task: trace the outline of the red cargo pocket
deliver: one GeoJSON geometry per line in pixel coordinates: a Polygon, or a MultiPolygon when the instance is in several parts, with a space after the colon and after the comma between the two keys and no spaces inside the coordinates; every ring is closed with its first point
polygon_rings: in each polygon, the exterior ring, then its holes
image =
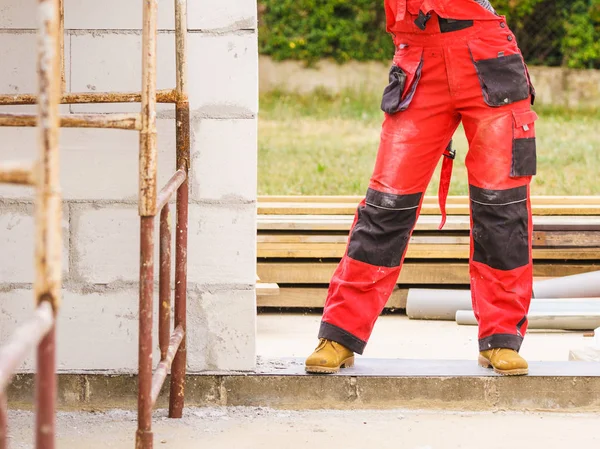
{"type": "Polygon", "coordinates": [[[400,45],[394,57],[394,62],[389,74],[389,83],[384,91],[381,104],[381,109],[388,114],[392,114],[406,110],[412,101],[418,84],[420,79],[423,63],[423,48],[406,45],[400,45]]]}
{"type": "Polygon", "coordinates": [[[513,137],[512,160],[510,177],[532,176],[536,174],[537,163],[536,148],[535,122],[538,118],[537,114],[533,111],[530,110],[526,111],[513,111],[513,137]]]}
{"type": "Polygon", "coordinates": [[[512,34],[499,33],[493,36],[488,36],[471,41],[468,44],[472,59],[479,78],[485,103],[490,106],[497,107],[506,105],[529,98],[531,92],[524,61],[514,38],[512,34]]]}

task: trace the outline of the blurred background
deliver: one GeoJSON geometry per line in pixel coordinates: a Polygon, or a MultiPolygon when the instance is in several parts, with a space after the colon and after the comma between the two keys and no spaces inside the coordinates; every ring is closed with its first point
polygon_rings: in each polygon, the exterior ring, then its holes
{"type": "MultiPolygon", "coordinates": [[[[381,94],[387,82],[387,72],[394,50],[390,37],[386,34],[383,0],[259,0],[260,96],[259,139],[259,195],[364,195],[375,159],[383,113],[379,109],[381,94]]],[[[538,173],[531,188],[534,195],[598,195],[600,188],[595,178],[600,168],[600,0],[491,0],[499,14],[505,15],[518,40],[538,94],[535,108],[541,119],[536,123],[538,139],[538,173]]],[[[467,195],[467,181],[463,161],[468,149],[463,131],[460,127],[455,137],[458,158],[450,194],[467,195]]],[[[438,191],[436,174],[427,193],[434,194],[438,191]]]]}

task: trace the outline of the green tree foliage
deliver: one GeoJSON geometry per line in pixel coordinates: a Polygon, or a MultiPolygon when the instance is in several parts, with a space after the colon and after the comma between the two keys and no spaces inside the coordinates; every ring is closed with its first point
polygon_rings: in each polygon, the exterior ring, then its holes
{"type": "Polygon", "coordinates": [[[262,5],[264,10],[260,18],[259,42],[262,54],[271,55],[275,60],[293,59],[313,62],[319,59],[330,57],[340,62],[352,60],[388,60],[393,56],[394,48],[390,38],[385,32],[385,17],[382,0],[263,0],[262,5]]]}
{"type": "Polygon", "coordinates": [[[574,68],[600,68],[600,0],[577,0],[572,2],[569,12],[568,19],[565,24],[565,37],[562,43],[562,49],[565,56],[564,61],[567,66],[574,68]]]}
{"type": "MultiPolygon", "coordinates": [[[[259,0],[259,42],[261,53],[272,56],[276,60],[292,59],[305,61],[310,64],[322,58],[333,58],[339,62],[375,60],[390,60],[394,51],[391,39],[385,32],[385,17],[382,0],[259,0]]],[[[521,48],[528,63],[579,68],[600,68],[600,0],[491,0],[494,6],[500,14],[507,16],[507,20],[517,36],[521,48]]]]}

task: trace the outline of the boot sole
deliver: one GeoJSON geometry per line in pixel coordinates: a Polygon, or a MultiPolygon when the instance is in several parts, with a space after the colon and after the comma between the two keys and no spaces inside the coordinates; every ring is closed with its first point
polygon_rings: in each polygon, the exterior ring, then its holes
{"type": "Polygon", "coordinates": [[[334,374],[339,372],[341,368],[350,368],[354,366],[354,356],[353,356],[343,361],[338,367],[332,367],[334,368],[329,367],[311,366],[305,366],[305,370],[307,373],[322,374],[334,374]]]}
{"type": "Polygon", "coordinates": [[[492,365],[490,361],[481,356],[479,356],[478,362],[481,367],[489,369],[493,369],[495,373],[505,376],[522,376],[528,374],[528,368],[523,369],[505,370],[501,370],[496,368],[492,365]]]}

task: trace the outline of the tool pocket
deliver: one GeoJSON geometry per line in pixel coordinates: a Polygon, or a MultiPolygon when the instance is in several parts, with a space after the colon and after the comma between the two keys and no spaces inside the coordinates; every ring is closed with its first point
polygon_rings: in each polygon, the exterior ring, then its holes
{"type": "Polygon", "coordinates": [[[384,90],[381,103],[381,109],[388,114],[392,114],[406,110],[412,101],[420,78],[423,64],[423,47],[400,46],[398,49],[394,58],[394,62],[389,72],[389,83],[384,90]]]}
{"type": "Polygon", "coordinates": [[[536,175],[537,164],[535,126],[535,122],[538,118],[537,114],[533,111],[530,110],[526,111],[513,111],[513,138],[512,159],[510,177],[532,176],[536,175]]]}
{"type": "Polygon", "coordinates": [[[468,43],[471,57],[479,78],[485,103],[493,108],[506,105],[529,98],[532,92],[526,67],[523,58],[512,34],[498,34],[500,35],[476,39],[468,43]]]}

